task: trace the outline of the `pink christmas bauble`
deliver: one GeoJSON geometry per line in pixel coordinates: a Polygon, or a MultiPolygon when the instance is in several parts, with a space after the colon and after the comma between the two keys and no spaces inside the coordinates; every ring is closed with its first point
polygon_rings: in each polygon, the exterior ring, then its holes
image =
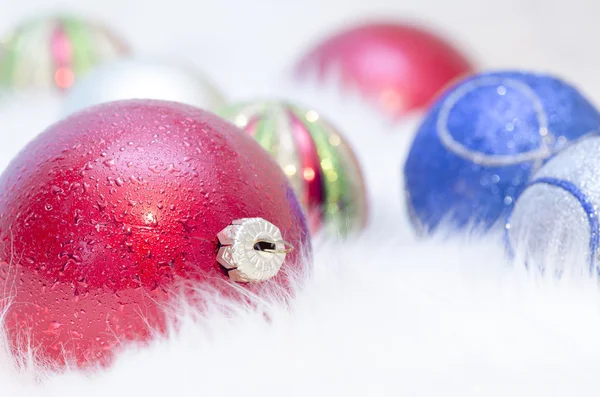
{"type": "Polygon", "coordinates": [[[473,71],[473,67],[467,58],[458,50],[439,36],[415,26],[399,24],[366,24],[337,34],[318,45],[301,59],[296,68],[298,78],[304,78],[315,75],[322,82],[333,76],[339,77],[342,88],[354,88],[386,113],[394,117],[399,117],[410,111],[425,107],[439,91],[450,82],[473,71]]]}
{"type": "Polygon", "coordinates": [[[82,366],[92,363],[106,363],[125,340],[146,341],[155,330],[165,330],[167,303],[181,287],[203,282],[226,294],[235,290],[230,284],[235,283],[256,293],[264,293],[271,288],[290,290],[290,272],[294,277],[305,272],[308,264],[299,257],[309,240],[305,217],[282,170],[255,141],[237,128],[216,116],[193,107],[177,103],[145,100],[114,102],[90,108],[55,124],[29,144],[12,162],[0,178],[0,292],[0,302],[12,302],[6,308],[4,322],[13,351],[18,353],[30,347],[42,358],[60,365],[70,359],[82,366]]]}

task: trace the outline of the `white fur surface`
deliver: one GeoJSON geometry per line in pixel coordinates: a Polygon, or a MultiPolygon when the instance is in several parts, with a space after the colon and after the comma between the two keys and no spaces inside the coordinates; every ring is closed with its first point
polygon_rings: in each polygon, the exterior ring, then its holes
{"type": "MultiPolygon", "coordinates": [[[[493,237],[482,239],[466,236],[417,240],[408,224],[401,192],[401,166],[419,116],[393,125],[352,94],[342,96],[332,87],[290,84],[283,77],[293,61],[310,42],[348,21],[379,16],[416,18],[433,23],[441,33],[450,33],[485,66],[531,68],[555,72],[578,84],[593,99],[600,100],[600,53],[595,50],[599,29],[595,20],[599,6],[594,1],[574,0],[561,4],[529,0],[505,0],[500,2],[421,0],[340,0],[285,2],[272,0],[203,2],[113,0],[90,2],[71,0],[50,4],[40,0],[0,0],[0,27],[6,29],[24,15],[38,13],[40,9],[72,9],[106,20],[143,53],[173,54],[201,65],[234,100],[275,95],[313,106],[342,130],[353,144],[364,167],[372,206],[371,226],[359,239],[342,244],[330,241],[315,241],[315,272],[289,309],[265,303],[270,322],[261,314],[238,306],[234,316],[225,316],[219,308],[228,303],[216,302],[201,317],[186,315],[181,331],[144,348],[127,350],[110,369],[85,374],[73,370],[58,375],[32,369],[17,370],[7,352],[0,350],[0,397],[143,396],[529,396],[597,396],[600,365],[600,291],[597,280],[574,276],[560,280],[529,274],[521,267],[507,263],[501,244],[493,237]]],[[[0,168],[59,114],[60,97],[14,98],[0,102],[0,168]]]]}

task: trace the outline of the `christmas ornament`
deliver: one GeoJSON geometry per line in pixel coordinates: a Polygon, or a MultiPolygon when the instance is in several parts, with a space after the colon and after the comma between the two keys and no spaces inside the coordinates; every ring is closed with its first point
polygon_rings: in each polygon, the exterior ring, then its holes
{"type": "Polygon", "coordinates": [[[221,108],[225,103],[221,94],[198,73],[192,68],[164,61],[136,59],[129,58],[116,60],[98,67],[73,87],[66,98],[63,113],[67,115],[89,106],[110,101],[126,99],[155,99],[175,101],[192,105],[209,110],[215,110],[221,108]]]}
{"type": "Polygon", "coordinates": [[[220,113],[243,129],[273,156],[288,177],[308,216],[311,231],[315,233],[325,226],[329,232],[345,236],[350,233],[359,231],[366,224],[366,193],[361,169],[351,148],[339,133],[314,110],[307,110],[288,103],[258,101],[231,106],[220,113]]]}
{"type": "Polygon", "coordinates": [[[509,220],[506,225],[508,246],[512,254],[517,256],[533,267],[558,271],[570,270],[577,272],[593,270],[597,267],[600,232],[598,219],[600,203],[600,137],[595,136],[582,139],[554,157],[543,166],[517,200],[509,220]]]}
{"type": "Polygon", "coordinates": [[[298,76],[303,77],[316,74],[321,81],[333,75],[339,78],[342,86],[355,88],[366,97],[375,102],[379,108],[394,117],[402,116],[409,111],[422,108],[429,103],[437,92],[451,81],[472,71],[472,67],[468,60],[456,49],[446,41],[432,33],[415,26],[399,24],[366,24],[340,33],[326,40],[304,56],[297,66],[298,76]]]}
{"type": "Polygon", "coordinates": [[[431,232],[443,222],[455,227],[476,226],[486,230],[504,216],[532,176],[550,156],[556,153],[570,140],[595,132],[600,125],[600,114],[574,87],[552,76],[522,72],[489,72],[468,78],[451,88],[440,98],[427,115],[418,131],[405,164],[404,171],[408,206],[415,224],[431,232]]]}
{"type": "Polygon", "coordinates": [[[254,293],[264,293],[273,288],[290,290],[290,274],[295,278],[307,271],[308,263],[300,258],[308,243],[308,232],[302,211],[285,176],[277,165],[259,145],[232,125],[204,111],[182,104],[157,101],[125,101],[98,105],[55,124],[29,144],[11,164],[0,179],[0,288],[13,303],[6,307],[5,324],[11,344],[16,351],[24,350],[30,338],[31,347],[45,358],[61,364],[64,356],[83,366],[90,362],[107,362],[123,341],[131,340],[144,341],[150,337],[151,329],[165,330],[165,305],[181,285],[198,282],[207,283],[223,293],[236,296],[229,283],[230,278],[254,293]]]}
{"type": "Polygon", "coordinates": [[[122,55],[128,51],[126,45],[106,28],[96,23],[73,17],[59,16],[28,21],[3,38],[0,43],[0,87],[7,89],[28,89],[54,87],[62,90],[70,88],[77,79],[99,64],[122,55]]]}

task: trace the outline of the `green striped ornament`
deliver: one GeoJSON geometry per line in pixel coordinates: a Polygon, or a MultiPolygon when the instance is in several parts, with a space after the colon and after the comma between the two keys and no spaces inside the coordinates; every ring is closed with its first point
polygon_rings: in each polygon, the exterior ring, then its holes
{"type": "Polygon", "coordinates": [[[103,26],[74,17],[60,16],[27,21],[18,27],[0,41],[0,88],[7,90],[24,90],[46,88],[68,89],[80,77],[101,63],[119,57],[128,52],[127,46],[103,26]]]}
{"type": "Polygon", "coordinates": [[[366,194],[363,175],[361,169],[351,148],[339,132],[313,110],[308,110],[288,103],[259,101],[230,106],[221,112],[222,116],[235,124],[253,137],[265,149],[271,154],[289,178],[296,194],[305,209],[313,235],[324,228],[330,234],[337,234],[344,237],[359,231],[365,226],[367,218],[366,194]]]}

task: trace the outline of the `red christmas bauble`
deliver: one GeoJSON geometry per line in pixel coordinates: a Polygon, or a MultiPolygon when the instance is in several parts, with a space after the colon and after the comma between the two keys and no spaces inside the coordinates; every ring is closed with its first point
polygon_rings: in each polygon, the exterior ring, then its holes
{"type": "Polygon", "coordinates": [[[80,365],[108,362],[115,348],[127,340],[145,341],[151,336],[151,328],[164,330],[166,318],[164,307],[178,286],[199,282],[207,283],[222,292],[232,291],[230,277],[254,292],[264,293],[268,286],[290,290],[290,273],[296,277],[309,269],[299,255],[309,244],[307,226],[301,209],[281,169],[255,141],[232,125],[209,113],[181,104],[157,101],[123,101],[96,106],[55,124],[29,144],[9,166],[0,179],[0,285],[10,303],[6,309],[5,324],[12,347],[18,352],[28,346],[59,365],[73,359],[80,365]],[[256,239],[254,249],[269,248],[251,255],[261,255],[278,270],[267,275],[268,282],[258,281],[264,273],[242,274],[241,268],[233,271],[223,266],[240,258],[238,239],[247,244],[248,236],[256,239]],[[265,241],[265,237],[277,235],[277,241],[265,241]],[[287,254],[290,245],[296,248],[287,254]]]}
{"type": "Polygon", "coordinates": [[[323,80],[333,75],[338,75],[343,86],[357,88],[359,92],[376,103],[379,108],[394,117],[400,117],[409,111],[422,108],[430,102],[437,92],[453,80],[472,72],[473,68],[470,62],[455,48],[440,37],[414,26],[397,24],[367,24],[340,33],[324,41],[311,51],[298,63],[297,70],[299,76],[304,77],[316,74],[319,79],[323,80]]]}

